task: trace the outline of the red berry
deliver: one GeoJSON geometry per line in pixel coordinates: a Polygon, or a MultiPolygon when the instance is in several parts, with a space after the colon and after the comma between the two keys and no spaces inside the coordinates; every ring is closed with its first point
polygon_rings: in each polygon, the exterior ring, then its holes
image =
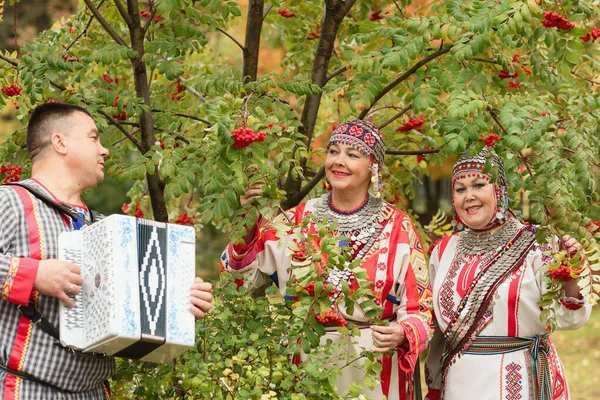
{"type": "Polygon", "coordinates": [[[292,13],[285,9],[279,9],[278,12],[278,14],[285,18],[292,18],[296,16],[296,14],[292,13]]]}
{"type": "Polygon", "coordinates": [[[380,10],[375,12],[374,11],[371,15],[370,13],[369,20],[371,21],[375,21],[382,20],[383,18],[382,14],[381,16],[382,11],[380,10]]]}

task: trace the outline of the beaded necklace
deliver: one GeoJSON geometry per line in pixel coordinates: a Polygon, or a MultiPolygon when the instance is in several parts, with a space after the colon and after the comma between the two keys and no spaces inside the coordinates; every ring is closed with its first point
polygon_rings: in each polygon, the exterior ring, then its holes
{"type": "Polygon", "coordinates": [[[470,229],[460,233],[457,245],[457,255],[461,256],[468,255],[475,255],[487,253],[500,250],[504,244],[514,237],[519,225],[517,218],[510,217],[505,223],[485,231],[474,231],[470,229]]]}
{"type": "MultiPolygon", "coordinates": [[[[365,203],[350,212],[336,209],[331,203],[330,196],[326,194],[317,200],[315,207],[315,214],[320,222],[327,219],[326,226],[329,228],[334,221],[338,226],[336,231],[332,231],[333,235],[344,236],[350,239],[350,246],[354,252],[353,259],[362,259],[374,245],[383,227],[383,222],[392,215],[385,210],[393,210],[386,202],[368,194],[365,203]]],[[[341,269],[336,268],[331,271],[327,281],[338,287],[343,280],[348,281],[352,274],[347,268],[341,269]]]]}
{"type": "Polygon", "coordinates": [[[330,206],[329,195],[324,195],[316,202],[315,214],[321,222],[327,217],[327,226],[330,227],[332,222],[336,222],[338,226],[336,231],[332,233],[347,237],[351,240],[351,246],[355,251],[361,248],[355,256],[356,259],[365,255],[375,242],[382,228],[382,223],[386,218],[383,211],[387,208],[386,203],[382,200],[369,195],[365,203],[352,213],[342,213],[330,206]]]}

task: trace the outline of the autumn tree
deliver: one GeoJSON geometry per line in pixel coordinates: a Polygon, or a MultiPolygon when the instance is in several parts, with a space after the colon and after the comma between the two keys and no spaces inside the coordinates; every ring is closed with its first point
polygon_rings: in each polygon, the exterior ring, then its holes
{"type": "MultiPolygon", "coordinates": [[[[84,0],[78,12],[14,52],[0,53],[0,104],[15,103],[18,118],[26,124],[30,110],[43,101],[65,101],[83,105],[94,113],[111,152],[106,171],[120,180],[138,182],[130,192],[132,202],[128,212],[151,214],[155,220],[213,226],[239,240],[241,228],[255,219],[258,213],[240,208],[239,197],[250,183],[265,182],[265,196],[258,209],[268,219],[276,213],[322,191],[324,142],[336,124],[351,118],[369,118],[383,130],[386,140],[385,197],[404,205],[431,167],[464,150],[476,151],[486,144],[494,147],[505,161],[512,193],[527,192],[531,207],[530,219],[542,226],[540,233],[567,233],[594,243],[586,228],[597,213],[599,87],[597,5],[594,1],[407,1],[403,0],[360,2],[353,0],[293,1],[167,0],[84,0]],[[261,57],[268,46],[284,48],[285,55],[275,70],[261,70],[261,57]],[[223,55],[226,41],[234,51],[223,55]],[[237,32],[245,32],[243,41],[236,39],[237,32]]],[[[0,147],[0,157],[6,167],[22,166],[27,174],[24,133],[21,129],[0,147]]],[[[188,381],[180,390],[190,389],[188,381]]]]}

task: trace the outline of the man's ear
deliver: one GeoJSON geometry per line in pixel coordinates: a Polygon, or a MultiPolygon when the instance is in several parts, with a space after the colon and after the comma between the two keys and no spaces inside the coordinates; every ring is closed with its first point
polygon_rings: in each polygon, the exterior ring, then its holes
{"type": "Polygon", "coordinates": [[[65,142],[65,134],[56,132],[58,133],[52,133],[50,139],[50,144],[53,150],[57,153],[62,155],[66,155],[68,151],[67,145],[65,142]]]}

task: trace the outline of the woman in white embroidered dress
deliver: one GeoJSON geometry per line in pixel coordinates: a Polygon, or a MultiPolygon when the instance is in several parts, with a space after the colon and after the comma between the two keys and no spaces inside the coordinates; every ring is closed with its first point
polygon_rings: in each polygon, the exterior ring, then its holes
{"type": "MultiPolygon", "coordinates": [[[[431,331],[430,291],[427,270],[419,236],[408,216],[392,205],[368,193],[370,182],[379,180],[379,168],[384,162],[384,144],[380,131],[368,121],[353,120],[336,127],[328,144],[325,165],[326,176],[332,189],[330,194],[303,203],[286,212],[286,216],[278,216],[277,221],[297,226],[307,214],[315,214],[319,220],[326,217],[330,221],[336,220],[339,227],[333,234],[352,238],[349,244],[353,249],[353,259],[363,259],[361,266],[367,271],[377,303],[384,308],[382,319],[395,321],[388,326],[369,326],[369,320],[357,306],[352,316],[341,306],[337,310],[345,319],[362,325],[359,343],[351,352],[360,352],[360,347],[379,352],[395,349],[393,357],[382,356],[381,384],[372,391],[367,390],[363,393],[370,398],[408,399],[410,395],[412,374],[418,362],[418,355],[426,347],[431,331]]],[[[222,268],[227,271],[236,271],[243,274],[246,286],[258,288],[274,283],[279,287],[281,295],[285,295],[287,282],[293,278],[293,261],[286,253],[286,246],[280,246],[277,232],[267,224],[262,228],[260,221],[254,229],[250,229],[242,245],[229,245],[223,256],[222,268]]],[[[343,368],[338,381],[338,392],[345,393],[353,382],[362,382],[364,375],[360,368],[343,368]]],[[[241,200],[245,203],[262,194],[260,186],[251,186],[241,200]]],[[[332,276],[327,280],[335,285],[342,279],[350,279],[350,275],[332,276]]],[[[332,326],[325,337],[335,340],[339,336],[332,326]]],[[[317,233],[312,223],[305,229],[311,233],[317,233]]],[[[320,242],[314,241],[315,249],[320,242]]]]}
{"type": "MultiPolygon", "coordinates": [[[[570,399],[564,368],[547,334],[548,329],[540,319],[540,309],[537,303],[546,289],[539,269],[552,259],[545,251],[550,249],[550,245],[535,242],[535,227],[521,223],[508,208],[507,185],[502,162],[492,149],[487,147],[475,156],[463,153],[454,167],[452,178],[454,221],[458,228],[464,224],[468,229],[444,239],[433,250],[430,261],[430,277],[432,285],[435,317],[437,322],[426,363],[426,374],[429,390],[426,399],[465,400],[533,399],[540,400],[570,399]],[[482,173],[487,159],[498,172],[497,182],[490,183],[491,173],[482,173]]],[[[575,279],[564,283],[564,296],[556,313],[557,329],[577,329],[589,319],[590,307],[581,295],[575,279]]],[[[575,239],[565,236],[563,241],[569,255],[580,250],[581,246],[575,239]]]]}

